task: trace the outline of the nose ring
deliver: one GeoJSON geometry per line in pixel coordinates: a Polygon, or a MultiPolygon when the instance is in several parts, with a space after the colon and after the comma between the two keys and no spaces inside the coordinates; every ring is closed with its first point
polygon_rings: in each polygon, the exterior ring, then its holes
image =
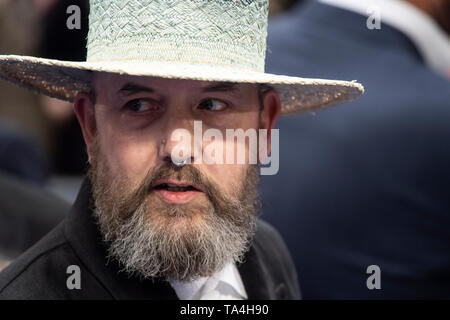
{"type": "Polygon", "coordinates": [[[179,161],[176,161],[172,160],[173,164],[178,167],[182,167],[187,163],[187,159],[183,159],[179,161]]]}

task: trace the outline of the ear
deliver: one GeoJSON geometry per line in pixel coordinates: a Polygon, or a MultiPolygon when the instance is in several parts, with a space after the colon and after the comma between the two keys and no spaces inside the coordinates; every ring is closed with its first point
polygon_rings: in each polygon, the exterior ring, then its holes
{"type": "Polygon", "coordinates": [[[267,151],[269,156],[271,149],[271,132],[281,112],[281,106],[279,96],[277,92],[273,88],[269,88],[262,93],[262,100],[263,108],[260,115],[260,119],[259,128],[262,129],[267,129],[267,151]]]}
{"type": "Polygon", "coordinates": [[[89,161],[91,164],[91,151],[97,128],[96,129],[95,110],[95,105],[94,100],[91,94],[85,92],[81,92],[76,95],[74,102],[74,111],[76,115],[81,128],[84,139],[86,144],[89,161]]]}

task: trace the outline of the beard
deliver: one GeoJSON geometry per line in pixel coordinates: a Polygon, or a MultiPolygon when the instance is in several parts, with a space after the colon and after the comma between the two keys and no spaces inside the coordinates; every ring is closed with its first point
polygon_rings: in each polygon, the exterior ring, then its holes
{"type": "Polygon", "coordinates": [[[258,168],[255,164],[249,166],[242,181],[233,186],[234,193],[228,196],[221,187],[213,182],[196,167],[189,165],[179,168],[170,163],[165,163],[149,171],[141,182],[136,185],[121,175],[114,175],[109,168],[96,139],[92,151],[93,157],[87,174],[91,182],[95,207],[94,214],[108,250],[108,259],[112,258],[118,261],[123,271],[144,278],[162,277],[171,280],[189,281],[202,276],[209,276],[231,262],[241,263],[244,255],[247,251],[255,231],[256,221],[260,206],[258,190],[259,178],[258,168]],[[199,186],[204,192],[204,196],[198,196],[186,204],[172,204],[165,202],[153,192],[156,182],[164,179],[183,180],[199,186]]]}

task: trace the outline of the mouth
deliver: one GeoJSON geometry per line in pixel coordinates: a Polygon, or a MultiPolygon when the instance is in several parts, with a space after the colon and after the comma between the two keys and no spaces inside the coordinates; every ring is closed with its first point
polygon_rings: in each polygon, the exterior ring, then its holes
{"type": "Polygon", "coordinates": [[[181,204],[186,203],[190,201],[204,192],[197,186],[188,182],[167,180],[168,181],[158,181],[153,188],[153,191],[164,201],[168,203],[177,204],[181,204]]]}

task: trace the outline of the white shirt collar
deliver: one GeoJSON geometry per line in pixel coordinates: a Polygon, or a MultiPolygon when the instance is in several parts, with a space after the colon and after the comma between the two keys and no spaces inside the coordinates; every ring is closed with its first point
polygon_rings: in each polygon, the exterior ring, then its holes
{"type": "Polygon", "coordinates": [[[237,299],[239,300],[248,299],[246,291],[239,273],[234,263],[228,263],[224,268],[214,274],[210,277],[201,277],[191,282],[171,280],[170,283],[180,300],[226,299],[229,300],[237,299]]]}
{"type": "Polygon", "coordinates": [[[450,78],[450,36],[446,34],[430,16],[418,9],[412,5],[401,0],[319,0],[320,2],[369,16],[371,7],[376,7],[380,9],[381,19],[381,23],[386,23],[397,29],[407,35],[417,48],[428,66],[433,70],[450,78]]]}

